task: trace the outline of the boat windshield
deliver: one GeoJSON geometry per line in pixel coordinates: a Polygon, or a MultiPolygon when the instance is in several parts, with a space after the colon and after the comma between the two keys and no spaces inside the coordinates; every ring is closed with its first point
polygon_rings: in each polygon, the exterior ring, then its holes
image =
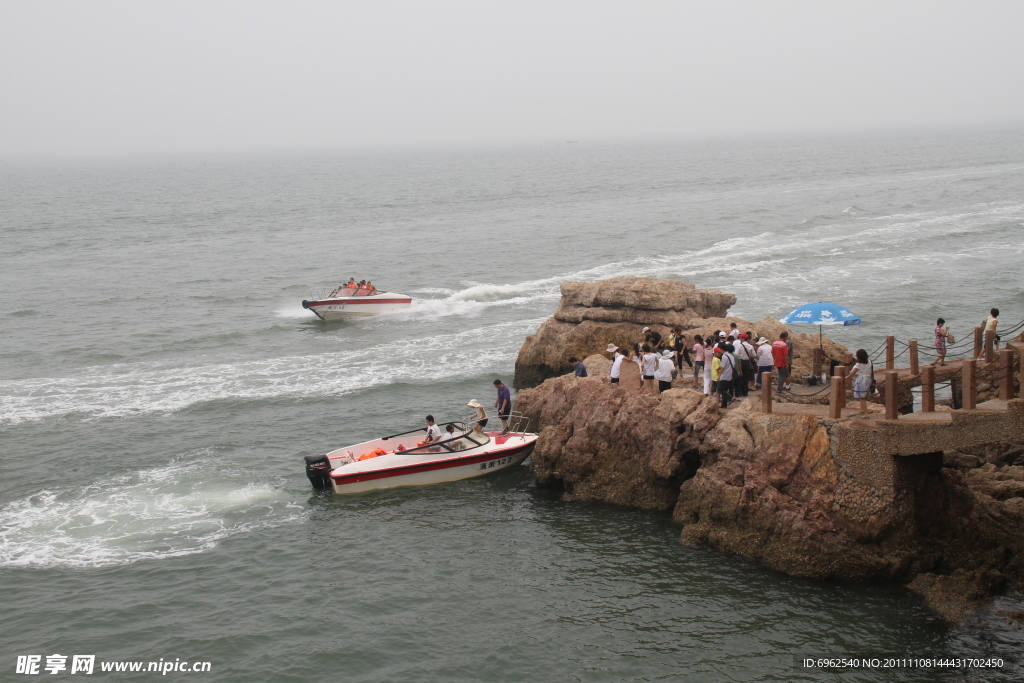
{"type": "Polygon", "coordinates": [[[485,434],[469,431],[455,438],[436,442],[428,445],[405,451],[405,453],[438,452],[454,452],[472,449],[480,446],[485,445],[489,442],[489,437],[485,434]]]}

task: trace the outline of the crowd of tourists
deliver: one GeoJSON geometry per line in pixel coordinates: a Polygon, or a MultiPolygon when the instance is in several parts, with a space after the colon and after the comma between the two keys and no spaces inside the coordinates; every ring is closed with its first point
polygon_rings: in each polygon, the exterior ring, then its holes
{"type": "MultiPolygon", "coordinates": [[[[732,322],[729,330],[718,330],[705,337],[697,333],[690,339],[676,326],[666,336],[646,326],[642,331],[643,338],[629,347],[608,346],[606,352],[612,355],[611,383],[619,383],[627,364],[634,363],[643,387],[659,393],[669,389],[676,378],[683,376],[685,366],[692,375],[694,389],[702,389],[705,396],[718,395],[723,408],[748,396],[749,392],[761,389],[763,374],[772,373],[777,379],[777,392],[789,391],[794,351],[788,332],[782,331],[778,338],[771,341],[750,331],[743,332],[732,322]]],[[[860,400],[861,413],[867,414],[866,400],[875,390],[874,368],[865,350],[859,349],[855,355],[855,363],[848,378],[853,382],[854,397],[860,400]]],[[[935,336],[936,365],[945,365],[947,343],[952,343],[953,337],[944,319],[938,318],[934,332],[935,336]]],[[[983,324],[985,342],[998,348],[1000,338],[997,332],[999,310],[994,308],[983,324]]],[[[576,377],[587,377],[587,370],[581,359],[570,357],[576,377]]]]}
{"type": "MultiPolygon", "coordinates": [[[[790,390],[789,377],[792,366],[793,346],[786,331],[772,342],[752,331],[742,332],[733,322],[728,330],[717,330],[707,337],[697,334],[690,339],[676,326],[665,336],[647,327],[642,329],[643,339],[628,347],[608,346],[605,352],[612,354],[611,381],[619,384],[626,363],[635,363],[643,385],[653,391],[662,392],[671,387],[673,380],[687,373],[692,373],[693,388],[702,389],[705,396],[718,395],[723,409],[732,402],[747,397],[750,391],[760,389],[763,373],[774,373],[778,378],[778,391],[790,390]]],[[[576,358],[570,358],[576,376],[588,376],[584,364],[576,358]]]]}

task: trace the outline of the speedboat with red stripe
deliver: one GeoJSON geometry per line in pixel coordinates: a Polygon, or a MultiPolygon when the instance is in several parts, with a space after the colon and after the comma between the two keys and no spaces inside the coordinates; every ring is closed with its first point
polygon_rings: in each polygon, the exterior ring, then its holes
{"type": "Polygon", "coordinates": [[[411,306],[412,298],[403,294],[353,287],[341,286],[325,295],[315,293],[313,300],[302,300],[302,307],[311,311],[322,320],[340,320],[355,317],[376,315],[405,309],[411,306]]]}
{"type": "Polygon", "coordinates": [[[332,490],[337,494],[357,493],[371,490],[449,482],[488,474],[520,465],[533,451],[538,435],[524,431],[528,419],[514,413],[509,418],[509,432],[493,432],[474,431],[469,420],[441,424],[443,434],[448,424],[455,426],[455,432],[447,440],[421,445],[425,428],[381,438],[341,448],[321,456],[306,456],[306,473],[315,490],[332,490]]]}

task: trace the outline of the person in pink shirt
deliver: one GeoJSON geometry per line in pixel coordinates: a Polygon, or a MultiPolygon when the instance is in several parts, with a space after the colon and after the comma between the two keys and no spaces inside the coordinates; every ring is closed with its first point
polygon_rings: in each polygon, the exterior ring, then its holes
{"type": "Polygon", "coordinates": [[[698,388],[701,377],[704,371],[705,362],[704,359],[704,341],[702,336],[698,334],[694,336],[694,344],[693,348],[694,360],[694,389],[698,388]]]}
{"type": "Polygon", "coordinates": [[[704,395],[707,396],[711,395],[712,381],[712,367],[715,356],[715,345],[719,339],[724,333],[719,332],[705,340],[704,351],[704,395]]]}

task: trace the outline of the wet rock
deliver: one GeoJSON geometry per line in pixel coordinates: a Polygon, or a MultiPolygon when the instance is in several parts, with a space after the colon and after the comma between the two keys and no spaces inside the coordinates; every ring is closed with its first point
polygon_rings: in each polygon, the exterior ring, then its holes
{"type": "Polygon", "coordinates": [[[929,607],[950,623],[960,621],[969,610],[975,609],[986,603],[991,596],[1003,590],[1007,584],[1007,577],[999,572],[981,569],[971,571],[959,569],[950,574],[943,576],[930,573],[920,573],[907,585],[910,590],[922,596],[929,607]]]}

